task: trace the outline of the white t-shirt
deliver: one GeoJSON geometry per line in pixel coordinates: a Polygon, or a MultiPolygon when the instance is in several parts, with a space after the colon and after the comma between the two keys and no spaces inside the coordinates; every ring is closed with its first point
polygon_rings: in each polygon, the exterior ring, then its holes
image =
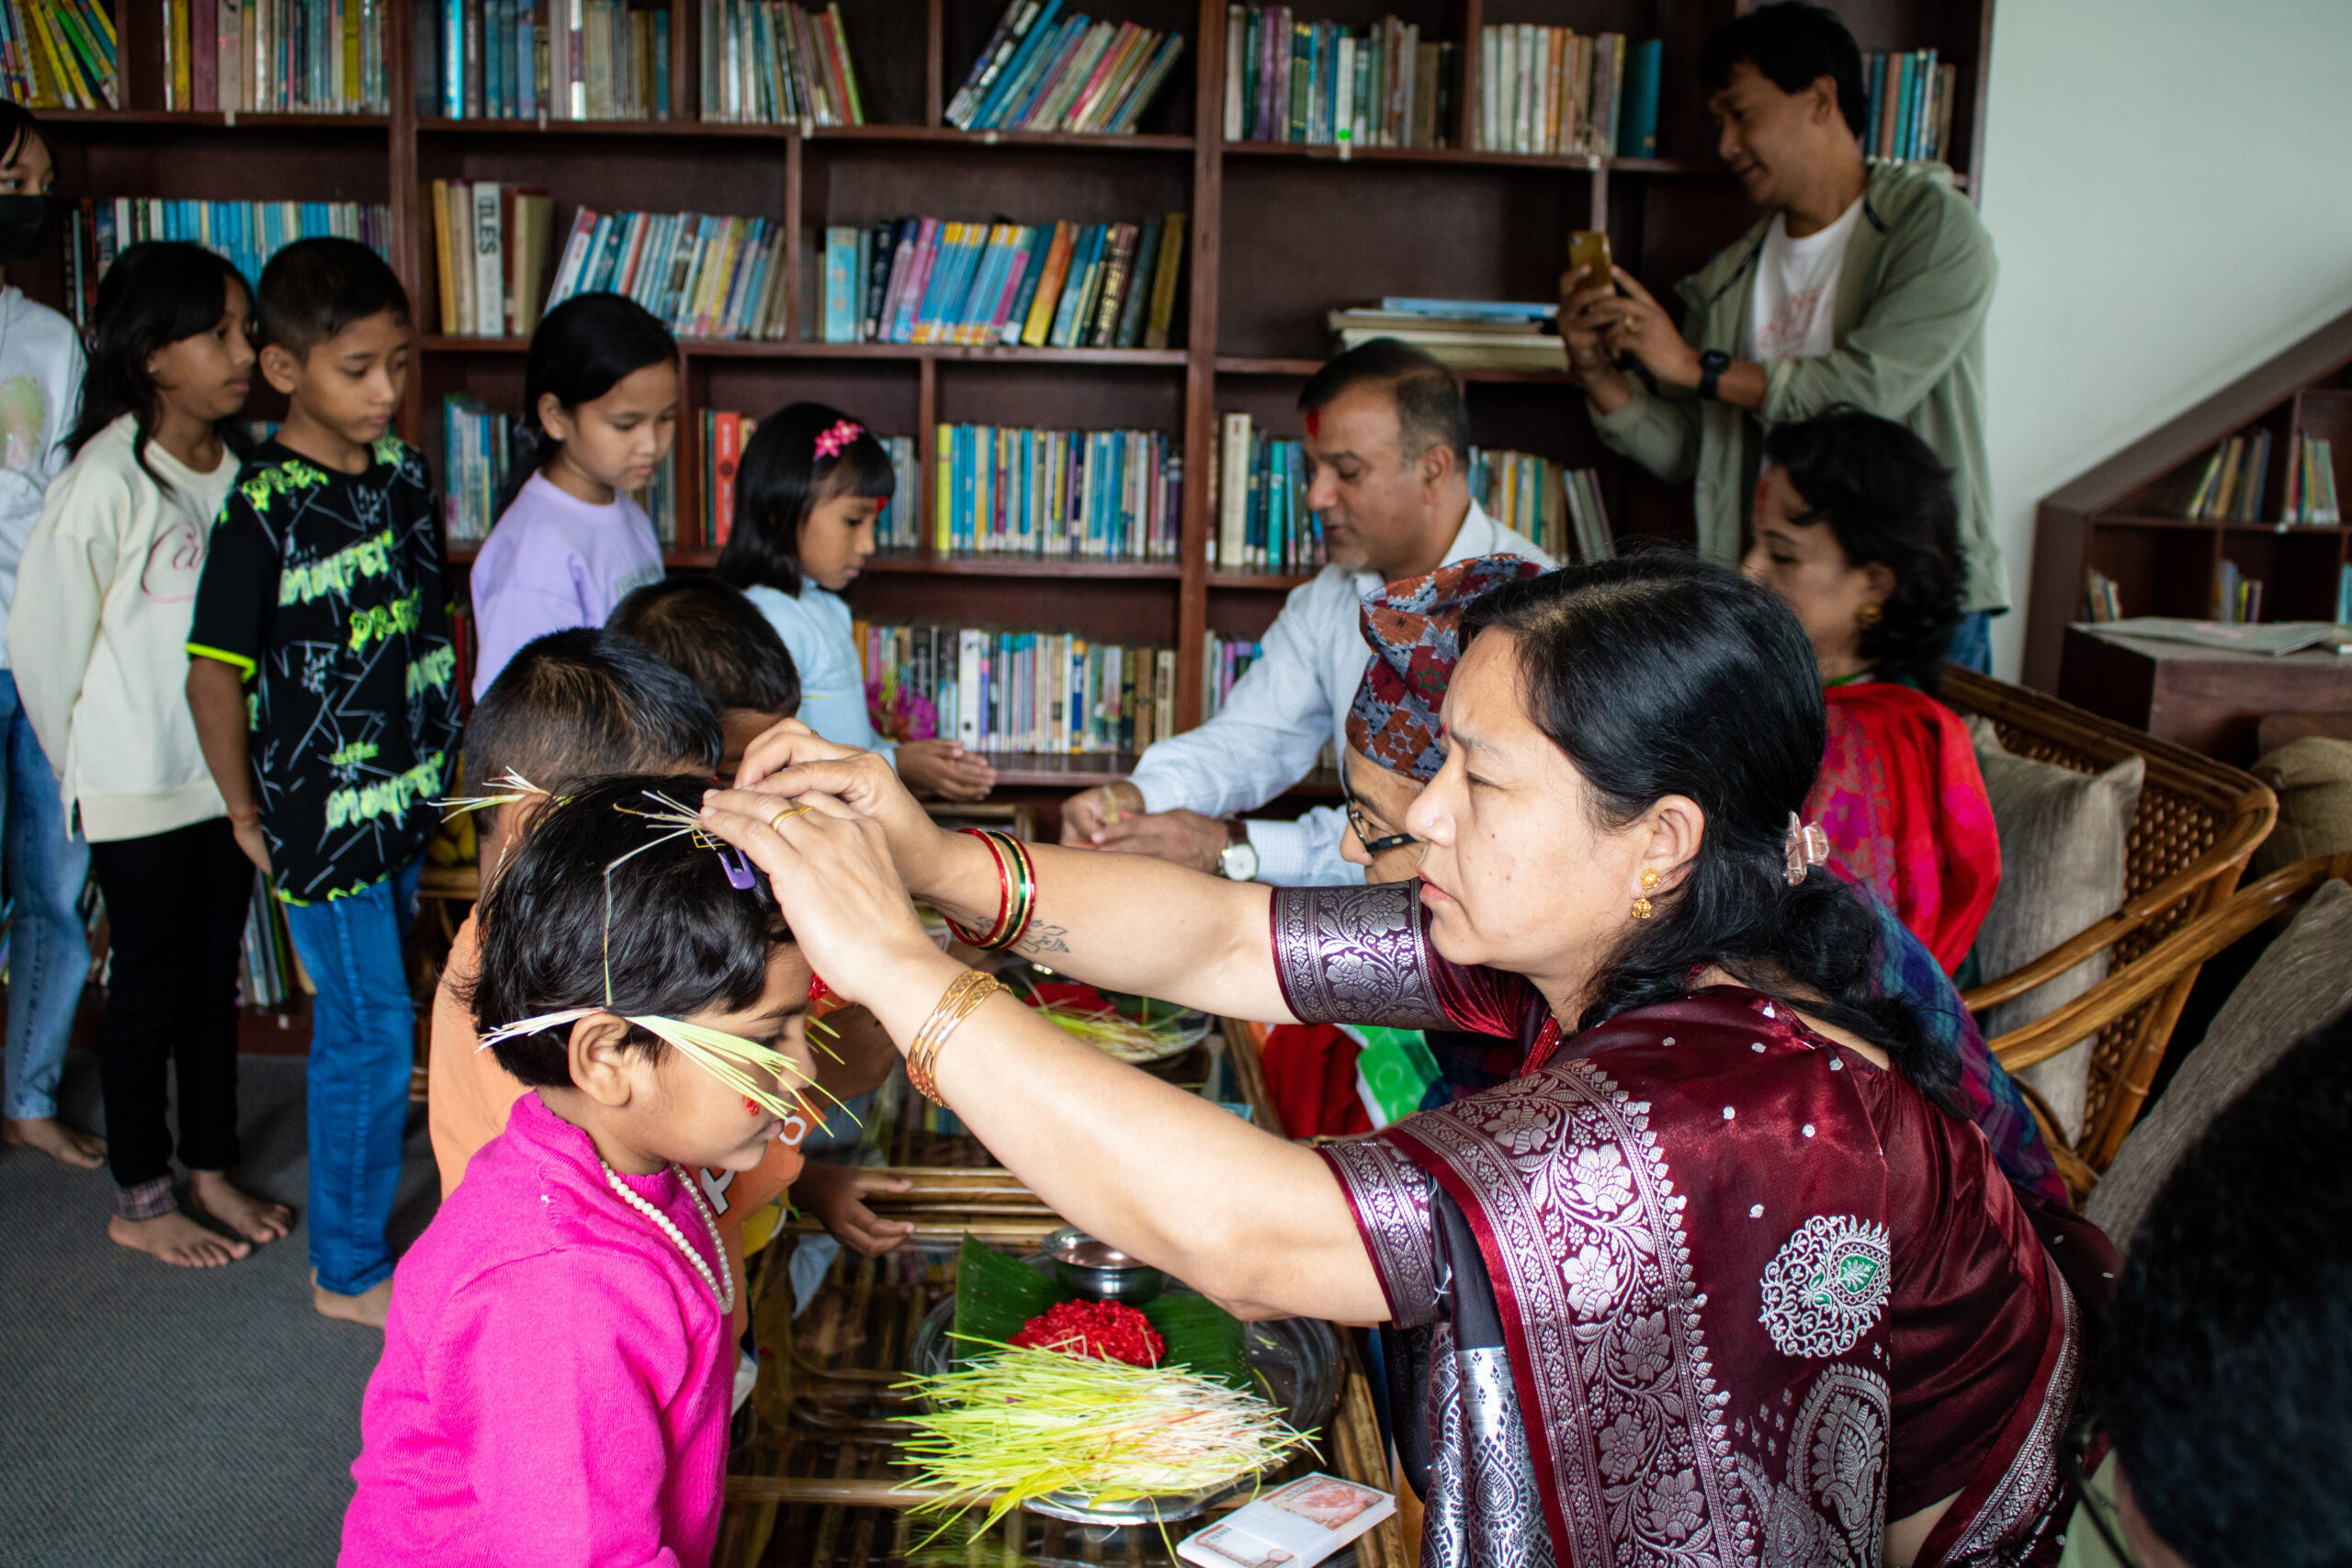
{"type": "Polygon", "coordinates": [[[1860,217],[1862,202],[1859,197],[1830,226],[1799,240],[1787,234],[1785,212],[1774,214],[1758,259],[1749,315],[1747,357],[1758,364],[1826,355],[1833,351],[1837,290],[1844,253],[1860,217]]]}
{"type": "Polygon", "coordinates": [[[15,598],[18,565],[29,536],[41,513],[45,489],[68,462],[63,444],[77,416],[85,361],[75,328],[62,314],[26,298],[18,288],[0,287],[0,669],[7,665],[5,636],[7,612],[15,598]]]}

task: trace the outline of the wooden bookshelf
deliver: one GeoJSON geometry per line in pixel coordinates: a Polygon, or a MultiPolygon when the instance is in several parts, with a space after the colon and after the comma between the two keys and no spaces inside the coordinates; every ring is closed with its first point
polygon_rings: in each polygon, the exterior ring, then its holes
{"type": "MultiPolygon", "coordinates": [[[[1198,720],[1205,638],[1261,636],[1301,576],[1212,569],[1210,469],[1222,412],[1247,411],[1270,435],[1297,435],[1296,390],[1329,351],[1324,311],[1386,294],[1550,299],[1570,230],[1606,229],[1618,258],[1661,294],[1756,218],[1714,151],[1693,65],[1702,39],[1751,0],[1339,0],[1294,6],[1299,18],[1366,25],[1391,12],[1455,47],[1446,148],[1354,150],[1223,141],[1225,0],[1101,0],[1089,14],[1184,33],[1186,51],[1133,136],[959,131],[942,112],[999,18],[1001,0],[844,0],[844,20],[870,125],[837,128],[703,123],[698,117],[699,0],[672,0],[671,119],[605,122],[447,119],[416,70],[415,30],[438,13],[429,3],[386,7],[390,113],[355,117],[164,112],[157,6],[119,5],[126,108],[48,114],[62,196],[352,200],[389,204],[393,258],[425,324],[438,322],[427,192],[434,178],[527,183],[553,195],[559,237],[577,209],[689,210],[790,219],[799,243],[786,249],[786,342],[688,342],[679,434],[677,568],[707,567],[713,556],[699,529],[702,410],[766,411],[802,396],[843,406],[882,434],[915,437],[927,517],[939,423],[1155,428],[1176,437],[1186,466],[1180,560],[1145,563],[912,554],[877,560],[850,595],[859,615],[1058,629],[1178,649],[1178,725],[1198,720]],[[816,250],[823,228],[910,214],[1098,222],[1189,212],[1187,267],[1171,347],[1159,351],[988,349],[811,342],[816,250]],[[1657,157],[1528,156],[1472,149],[1481,27],[1521,21],[1664,39],[1657,157]]],[[[1564,375],[1476,370],[1465,375],[1476,441],[1595,469],[1618,534],[1692,537],[1689,499],[1601,448],[1564,375]]],[[[1933,47],[1962,73],[1952,130],[1957,172],[1966,181],[1980,164],[1992,0],[1834,0],[1866,51],[1933,47]]],[[[441,399],[461,391],[495,409],[520,407],[521,341],[422,335],[401,426],[439,467],[441,399]]],[[[1124,769],[1125,759],[1012,760],[1007,785],[1054,793],[1124,769]]],[[[15,275],[39,299],[62,297],[55,258],[15,275]]]]}
{"type": "Polygon", "coordinates": [[[2087,573],[2096,569],[2115,581],[2123,615],[2209,616],[2215,574],[2224,560],[2266,586],[2260,620],[2334,620],[2341,572],[2352,562],[2352,527],[2278,523],[2293,436],[2301,434],[2330,441],[2338,494],[2352,494],[2352,312],[2346,313],[2042,500],[2038,509],[2024,667],[2026,683],[2054,693],[2064,680],[2068,624],[2086,619],[2087,573]],[[2215,446],[2257,429],[2269,432],[2271,444],[2262,504],[2264,522],[2199,521],[2183,514],[2215,446]]]}

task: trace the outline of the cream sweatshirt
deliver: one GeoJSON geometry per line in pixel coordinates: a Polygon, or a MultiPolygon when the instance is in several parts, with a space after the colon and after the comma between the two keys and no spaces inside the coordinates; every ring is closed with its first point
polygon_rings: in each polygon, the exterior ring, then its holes
{"type": "Polygon", "coordinates": [[[210,530],[239,468],[232,453],[209,475],[194,472],[151,441],[145,459],[164,488],[133,459],[134,418],[126,414],[96,436],[51,484],[18,568],[17,598],[6,631],[20,700],[48,757],[60,772],[66,810],[89,840],[103,841],[154,835],[224,815],[225,807],[204,761],[185,694],[187,637],[210,530]]]}

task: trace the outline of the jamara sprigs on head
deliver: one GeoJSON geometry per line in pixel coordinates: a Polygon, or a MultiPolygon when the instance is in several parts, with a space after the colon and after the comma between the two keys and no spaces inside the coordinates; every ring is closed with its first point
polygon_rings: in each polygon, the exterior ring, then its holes
{"type": "Polygon", "coordinates": [[[481,954],[469,1001],[482,1039],[503,1066],[530,1087],[399,1268],[385,1352],[368,1388],[342,1561],[347,1564],[562,1557],[598,1561],[704,1561],[718,1523],[735,1351],[728,1330],[734,1293],[710,1209],[689,1170],[752,1168],[772,1138],[797,1139],[816,1119],[801,1096],[816,1094],[806,1021],[812,977],[768,885],[701,833],[675,802],[698,799],[708,780],[684,776],[604,779],[549,803],[491,882],[478,911],[481,954]]]}

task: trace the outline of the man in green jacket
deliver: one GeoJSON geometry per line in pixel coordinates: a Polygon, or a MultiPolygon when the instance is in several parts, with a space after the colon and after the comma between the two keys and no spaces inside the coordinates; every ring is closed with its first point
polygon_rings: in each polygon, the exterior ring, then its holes
{"type": "Polygon", "coordinates": [[[1984,325],[1997,272],[1989,234],[1941,164],[1868,164],[1860,147],[1867,104],[1859,48],[1842,22],[1817,6],[1785,0],[1738,17],[1709,39],[1698,62],[1724,159],[1768,217],[1676,288],[1684,306],[1680,331],[1655,298],[1621,268],[1611,286],[1577,269],[1562,279],[1562,333],[1600,439],[1669,483],[1692,483],[1701,552],[1726,564],[1739,559],[1765,426],[1804,420],[1841,403],[1905,423],[1951,468],[1959,511],[1967,615],[1954,639],[1952,658],[1982,670],[1989,664],[1986,615],[2007,609],[2007,582],[1991,524],[1984,425],[1984,325]],[[1636,360],[1647,381],[1622,367],[1636,360]]]}

